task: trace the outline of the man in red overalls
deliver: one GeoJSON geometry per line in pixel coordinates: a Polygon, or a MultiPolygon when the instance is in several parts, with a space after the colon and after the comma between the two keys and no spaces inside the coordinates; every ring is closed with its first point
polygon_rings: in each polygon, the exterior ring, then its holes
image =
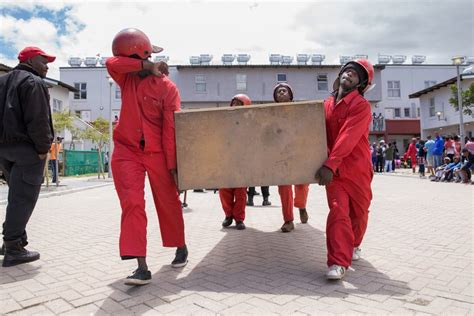
{"type": "Polygon", "coordinates": [[[374,69],[370,62],[364,59],[357,59],[344,64],[334,84],[334,91],[330,97],[325,100],[326,124],[328,151],[328,158],[315,175],[321,185],[326,185],[327,198],[330,211],[328,215],[326,229],[328,258],[327,262],[329,269],[326,275],[328,279],[341,279],[345,274],[352,261],[360,258],[360,245],[367,227],[368,215],[368,210],[372,198],[371,185],[373,174],[368,138],[369,128],[372,118],[370,103],[363,96],[364,92],[371,86],[374,74],[374,69]]]}
{"type": "MultiPolygon", "coordinates": [[[[242,230],[246,228],[244,223],[245,215],[246,199],[247,187],[241,188],[229,188],[219,189],[219,195],[224,212],[226,217],[222,223],[222,227],[227,227],[231,225],[234,219],[236,222],[236,230],[242,230]]],[[[243,94],[236,94],[231,101],[230,106],[246,106],[251,104],[251,100],[247,95],[243,94]]]]}
{"type": "MultiPolygon", "coordinates": [[[[284,219],[284,223],[281,228],[282,232],[291,232],[294,228],[293,205],[299,209],[300,215],[300,219],[302,223],[307,223],[309,217],[306,210],[306,205],[309,188],[309,184],[299,184],[294,186],[295,190],[294,201],[293,198],[293,185],[279,185],[278,189],[282,205],[282,211],[284,219]]],[[[293,102],[293,93],[290,85],[284,83],[280,83],[275,86],[273,94],[274,101],[278,103],[283,102],[293,102]]]]}
{"type": "Polygon", "coordinates": [[[129,285],[143,285],[151,282],[151,274],[146,263],[147,229],[144,194],[145,175],[148,175],[156,209],[158,215],[163,246],[168,247],[177,247],[176,256],[172,263],[173,268],[186,266],[188,253],[185,243],[183,216],[177,188],[176,152],[174,118],[174,112],[180,111],[180,97],[176,85],[165,76],[168,72],[166,63],[154,63],[148,60],[152,53],[161,52],[161,48],[151,45],[150,41],[144,33],[136,29],[131,28],[120,31],[115,37],[112,46],[114,57],[108,59],[106,65],[109,73],[121,89],[122,97],[121,117],[114,131],[114,150],[111,162],[114,172],[114,183],[121,203],[122,211],[120,241],[120,255],[123,260],[136,258],[139,266],[124,282],[129,285]]]}

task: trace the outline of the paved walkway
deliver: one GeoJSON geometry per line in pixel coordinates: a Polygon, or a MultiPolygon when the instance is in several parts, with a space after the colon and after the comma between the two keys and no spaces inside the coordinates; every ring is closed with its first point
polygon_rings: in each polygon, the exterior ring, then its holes
{"type": "MultiPolygon", "coordinates": [[[[162,248],[157,222],[152,203],[148,203],[149,227],[149,263],[153,276],[152,284],[134,289],[123,285],[122,279],[135,268],[134,262],[119,260],[117,240],[121,209],[112,185],[94,189],[40,199],[29,225],[31,249],[41,251],[41,261],[9,268],[0,268],[0,313],[25,315],[42,314],[96,315],[115,314],[224,314],[297,314],[416,314],[473,315],[473,186],[448,183],[436,183],[407,176],[376,175],[373,183],[374,195],[366,237],[363,246],[363,259],[354,264],[343,282],[327,282],[324,276],[326,256],[324,231],[327,212],[324,190],[316,185],[311,185],[308,206],[310,218],[308,225],[297,222],[295,231],[287,234],[278,232],[283,220],[275,186],[271,191],[272,207],[251,207],[247,209],[246,230],[222,229],[220,224],[224,216],[219,203],[218,195],[211,193],[188,193],[189,208],[185,209],[187,241],[190,252],[189,263],[184,269],[172,269],[169,265],[175,250],[162,248]]],[[[152,200],[147,188],[147,201],[152,200]]],[[[0,216],[5,216],[2,206],[0,216]]],[[[262,197],[255,197],[258,204],[262,197]]]]}
{"type": "MultiPolygon", "coordinates": [[[[43,184],[41,188],[40,194],[40,198],[44,198],[48,197],[61,195],[73,193],[85,190],[92,189],[104,186],[113,184],[113,179],[104,178],[106,179],[100,178],[100,180],[97,176],[77,177],[72,176],[70,177],[61,177],[59,185],[54,184],[56,183],[43,184]]],[[[3,181],[0,187],[0,205],[6,205],[8,196],[8,187],[3,181]]]]}

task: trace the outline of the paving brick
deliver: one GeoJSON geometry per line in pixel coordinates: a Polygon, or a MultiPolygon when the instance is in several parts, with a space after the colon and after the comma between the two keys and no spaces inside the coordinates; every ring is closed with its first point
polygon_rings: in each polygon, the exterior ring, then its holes
{"type": "MultiPolygon", "coordinates": [[[[444,186],[414,178],[377,175],[373,183],[374,194],[368,228],[363,244],[363,258],[354,264],[342,282],[328,282],[324,277],[327,267],[324,229],[327,207],[323,187],[311,186],[307,207],[311,217],[307,225],[297,223],[295,231],[289,234],[280,233],[281,213],[276,186],[271,188],[273,207],[247,207],[246,231],[220,228],[222,212],[218,195],[188,192],[188,202],[192,209],[184,212],[188,247],[190,252],[189,263],[183,270],[169,267],[175,249],[163,248],[153,204],[147,203],[149,219],[148,236],[148,263],[153,274],[153,283],[143,287],[128,287],[123,284],[123,278],[136,268],[136,262],[119,260],[117,249],[117,240],[120,224],[120,208],[113,186],[39,200],[34,218],[27,228],[36,248],[41,251],[42,259],[32,264],[0,269],[0,300],[13,314],[54,313],[70,315],[191,314],[195,315],[260,314],[328,315],[337,314],[417,315],[430,314],[469,314],[473,312],[472,273],[472,222],[466,221],[472,214],[465,208],[455,206],[439,197],[449,193],[450,199],[458,200],[472,193],[470,188],[463,186],[444,186]],[[452,216],[446,221],[446,211],[449,207],[452,216]],[[54,247],[64,240],[69,240],[63,247],[54,247]],[[423,186],[423,199],[419,199],[420,186],[423,186]],[[69,205],[68,212],[64,212],[64,205],[69,205]]],[[[146,187],[146,199],[151,202],[150,189],[146,187]]],[[[0,208],[0,217],[5,215],[0,208]]]]}

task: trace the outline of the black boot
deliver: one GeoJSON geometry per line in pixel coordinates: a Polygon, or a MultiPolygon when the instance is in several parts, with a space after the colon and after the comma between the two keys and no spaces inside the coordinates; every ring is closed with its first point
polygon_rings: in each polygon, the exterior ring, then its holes
{"type": "MultiPolygon", "coordinates": [[[[24,247],[28,245],[28,240],[27,242],[26,237],[22,237],[21,240],[22,246],[24,247]]],[[[2,246],[0,249],[0,256],[4,256],[5,254],[5,246],[3,243],[2,246]]]]}
{"type": "Polygon", "coordinates": [[[271,203],[268,199],[268,197],[264,197],[263,201],[262,206],[270,206],[271,204],[271,203]]]}
{"type": "Polygon", "coordinates": [[[40,254],[38,252],[30,251],[26,250],[23,245],[21,239],[13,241],[4,241],[5,253],[3,263],[3,267],[15,266],[21,264],[38,260],[40,258],[40,254]]]}
{"type": "Polygon", "coordinates": [[[177,248],[175,258],[172,262],[172,267],[174,268],[178,268],[183,267],[187,264],[188,260],[187,261],[188,253],[187,246],[185,245],[181,247],[179,247],[177,248]]]}
{"type": "Polygon", "coordinates": [[[233,217],[232,216],[228,216],[227,218],[227,215],[222,223],[222,226],[225,227],[227,227],[231,225],[233,221],[233,217]]]}
{"type": "Polygon", "coordinates": [[[249,206],[254,206],[253,197],[255,196],[248,194],[248,199],[246,205],[249,206]]]}

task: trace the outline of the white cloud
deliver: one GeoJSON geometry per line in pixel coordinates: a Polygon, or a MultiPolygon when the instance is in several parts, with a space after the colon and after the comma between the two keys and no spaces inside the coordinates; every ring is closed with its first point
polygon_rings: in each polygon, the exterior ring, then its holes
{"type": "MultiPolygon", "coordinates": [[[[466,14],[448,9],[449,5],[441,0],[404,1],[397,7],[390,1],[373,0],[335,1],[324,0],[307,2],[282,1],[278,2],[264,1],[154,1],[150,0],[134,1],[79,1],[75,0],[51,1],[8,1],[0,6],[36,10],[41,6],[56,10],[71,6],[66,23],[67,35],[58,36],[58,32],[52,23],[37,17],[27,21],[17,20],[11,17],[3,18],[0,27],[1,34],[9,39],[17,50],[26,44],[39,46],[58,56],[57,61],[51,65],[50,76],[58,78],[58,66],[67,66],[67,58],[74,56],[84,57],[97,55],[110,56],[112,39],[117,32],[126,27],[136,27],[148,34],[152,42],[165,48],[163,54],[170,55],[170,64],[187,64],[191,55],[209,53],[214,55],[213,63],[220,63],[220,56],[225,53],[251,53],[253,64],[268,63],[268,54],[275,53],[294,55],[301,52],[327,54],[326,63],[338,63],[338,55],[366,53],[375,61],[377,53],[402,54],[427,54],[430,62],[449,61],[449,55],[464,44],[463,54],[473,54],[472,21],[465,18],[466,14]],[[86,27],[80,30],[77,21],[86,27]],[[456,27],[462,21],[464,29],[456,27]],[[453,29],[461,36],[453,36],[453,29]]],[[[466,12],[472,12],[472,2],[468,0],[459,0],[469,8],[466,12]]]]}

